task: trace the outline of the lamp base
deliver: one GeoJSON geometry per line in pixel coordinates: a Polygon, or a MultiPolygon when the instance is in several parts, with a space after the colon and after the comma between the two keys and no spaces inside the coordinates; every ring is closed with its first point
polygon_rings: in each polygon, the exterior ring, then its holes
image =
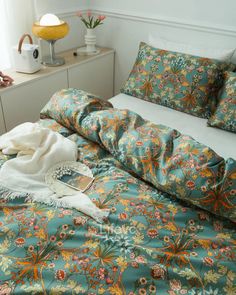
{"type": "Polygon", "coordinates": [[[53,67],[60,66],[64,64],[65,64],[65,59],[61,57],[53,57],[53,58],[50,56],[45,56],[47,57],[43,57],[42,64],[46,66],[53,67]]]}

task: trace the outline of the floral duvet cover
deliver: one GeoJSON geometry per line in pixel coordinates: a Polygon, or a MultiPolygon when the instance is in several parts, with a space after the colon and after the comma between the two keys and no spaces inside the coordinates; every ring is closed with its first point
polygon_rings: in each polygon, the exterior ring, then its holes
{"type": "MultiPolygon", "coordinates": [[[[113,109],[110,103],[103,101],[76,89],[67,89],[56,93],[42,111],[40,124],[68,136],[78,144],[78,160],[86,164],[92,169],[95,179],[94,183],[86,192],[97,206],[112,211],[104,224],[99,224],[89,217],[75,210],[53,207],[24,200],[21,196],[13,200],[6,200],[0,197],[0,294],[130,294],[149,294],[232,295],[236,294],[236,235],[235,230],[236,204],[236,164],[233,159],[223,160],[209,148],[166,126],[152,124],[131,111],[113,109]]],[[[9,159],[5,155],[0,154],[0,165],[9,159]]]]}

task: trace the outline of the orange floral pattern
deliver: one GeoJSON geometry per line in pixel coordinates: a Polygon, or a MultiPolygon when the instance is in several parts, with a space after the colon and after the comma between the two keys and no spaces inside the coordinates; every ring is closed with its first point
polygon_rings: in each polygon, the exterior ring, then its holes
{"type": "MultiPolygon", "coordinates": [[[[234,294],[236,281],[235,224],[227,218],[214,215],[214,207],[207,203],[197,204],[203,197],[208,196],[209,188],[213,193],[221,186],[222,194],[230,188],[231,196],[225,195],[223,200],[233,202],[235,183],[235,165],[228,166],[210,150],[198,144],[188,137],[181,137],[179,133],[164,126],[152,125],[130,111],[113,110],[109,103],[101,101],[81,91],[71,89],[58,92],[43,110],[41,124],[46,125],[74,140],[78,147],[78,160],[86,164],[92,169],[95,180],[86,193],[97,206],[111,210],[108,220],[102,225],[74,209],[57,208],[24,200],[20,197],[13,200],[6,200],[0,197],[0,294],[111,294],[115,295],[154,294],[223,295],[234,294]],[[185,203],[177,197],[187,194],[187,198],[185,203]],[[189,158],[183,158],[182,154],[190,154],[189,158]],[[194,206],[188,202],[194,199],[194,206]],[[205,211],[196,206],[205,207],[205,211]],[[202,177],[204,184],[199,181],[202,177]],[[175,191],[176,197],[171,193],[175,191]]],[[[9,158],[0,153],[0,166],[9,158]]],[[[221,204],[216,208],[222,216],[224,211],[232,212],[233,208],[220,211],[221,204]]]]}
{"type": "Polygon", "coordinates": [[[126,94],[130,95],[155,103],[159,104],[200,117],[207,118],[215,107],[217,94],[223,83],[223,71],[232,67],[232,65],[211,59],[203,58],[181,53],[162,50],[153,47],[141,42],[137,58],[129,77],[121,91],[126,94]]]}
{"type": "Polygon", "coordinates": [[[211,126],[220,128],[229,131],[236,133],[236,73],[230,72],[226,72],[224,86],[222,90],[217,108],[214,114],[209,118],[208,123],[211,126]]]}

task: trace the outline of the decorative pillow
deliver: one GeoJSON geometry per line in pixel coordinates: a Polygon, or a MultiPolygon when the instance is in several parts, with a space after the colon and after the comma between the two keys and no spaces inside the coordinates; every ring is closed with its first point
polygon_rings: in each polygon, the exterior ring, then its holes
{"type": "Polygon", "coordinates": [[[200,117],[205,118],[209,117],[214,105],[215,98],[223,83],[223,71],[228,68],[228,64],[216,60],[163,50],[158,49],[141,42],[137,58],[133,68],[127,81],[121,91],[126,94],[130,95],[155,103],[159,104],[184,112],[200,117]]]}
{"type": "Polygon", "coordinates": [[[219,103],[215,112],[210,118],[208,121],[208,125],[216,127],[236,133],[236,73],[230,72],[226,72],[225,77],[224,87],[223,88],[221,94],[219,98],[219,103]]]}

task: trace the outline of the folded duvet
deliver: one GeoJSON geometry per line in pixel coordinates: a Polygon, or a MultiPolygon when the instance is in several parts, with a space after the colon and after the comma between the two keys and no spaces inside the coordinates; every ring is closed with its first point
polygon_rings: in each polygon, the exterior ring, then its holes
{"type": "Polygon", "coordinates": [[[114,109],[109,102],[102,101],[88,95],[83,95],[79,90],[70,89],[56,93],[41,112],[41,117],[54,119],[59,123],[88,139],[99,144],[114,156],[124,167],[162,191],[178,198],[189,202],[214,214],[236,221],[236,161],[231,158],[225,160],[208,147],[196,141],[189,136],[183,135],[168,126],[158,125],[143,119],[135,113],[129,110],[114,109]]]}
{"type": "MultiPolygon", "coordinates": [[[[48,205],[31,202],[25,202],[21,199],[6,200],[0,195],[0,294],[68,294],[155,295],[234,295],[236,291],[236,250],[235,211],[235,163],[233,159],[224,160],[207,147],[180,133],[165,126],[152,124],[130,111],[113,109],[111,104],[84,92],[74,89],[68,89],[57,92],[43,110],[39,124],[72,139],[76,143],[79,161],[89,166],[95,178],[93,184],[85,193],[99,209],[110,209],[110,214],[105,223],[99,224],[88,216],[74,209],[56,208],[48,205]]],[[[10,159],[0,153],[0,166],[10,159]]]]}
{"type": "Polygon", "coordinates": [[[56,165],[66,161],[70,161],[75,162],[77,158],[77,147],[75,142],[64,137],[58,133],[46,128],[44,128],[37,123],[32,123],[28,122],[20,125],[0,137],[0,149],[4,155],[11,155],[13,158],[5,162],[0,169],[0,195],[6,199],[13,199],[17,197],[23,197],[34,201],[57,206],[62,206],[66,208],[74,208],[92,217],[99,222],[103,222],[103,218],[107,217],[108,213],[97,208],[87,195],[72,189],[65,195],[56,193],[46,184],[45,177],[49,169],[56,165]]]}

